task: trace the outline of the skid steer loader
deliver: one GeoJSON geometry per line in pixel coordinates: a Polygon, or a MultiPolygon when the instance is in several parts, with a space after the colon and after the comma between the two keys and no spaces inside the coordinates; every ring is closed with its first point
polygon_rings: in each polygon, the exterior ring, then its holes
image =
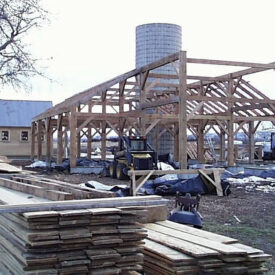
{"type": "Polygon", "coordinates": [[[110,176],[114,178],[121,179],[128,179],[128,170],[150,170],[157,169],[157,154],[147,142],[146,137],[127,136],[123,136],[119,138],[119,143],[118,148],[115,149],[114,156],[114,161],[110,165],[110,176]]]}

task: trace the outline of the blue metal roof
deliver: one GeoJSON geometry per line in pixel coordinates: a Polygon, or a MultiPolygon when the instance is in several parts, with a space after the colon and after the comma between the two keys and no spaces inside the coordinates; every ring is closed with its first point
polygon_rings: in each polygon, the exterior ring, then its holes
{"type": "Polygon", "coordinates": [[[5,127],[30,127],[31,125],[32,118],[41,113],[52,107],[52,101],[38,101],[16,100],[0,100],[0,126],[5,127]]]}

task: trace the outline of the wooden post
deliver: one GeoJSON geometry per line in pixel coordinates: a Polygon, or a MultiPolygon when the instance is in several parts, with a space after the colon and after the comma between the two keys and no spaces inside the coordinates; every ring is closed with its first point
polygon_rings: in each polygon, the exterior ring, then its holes
{"type": "Polygon", "coordinates": [[[60,114],[58,115],[57,126],[57,164],[61,164],[63,159],[63,139],[62,122],[62,114],[60,114]]]}
{"type": "Polygon", "coordinates": [[[47,117],[45,123],[46,139],[46,162],[50,163],[51,161],[51,149],[52,141],[51,143],[52,137],[51,139],[52,133],[51,122],[51,118],[49,117],[47,117]]]}
{"type": "Polygon", "coordinates": [[[102,129],[101,127],[102,130],[101,139],[101,158],[102,160],[106,160],[106,121],[102,121],[101,125],[102,129]]]}
{"type": "Polygon", "coordinates": [[[220,131],[221,129],[220,138],[220,161],[225,161],[225,130],[224,132],[221,128],[220,131]]]}
{"type": "Polygon", "coordinates": [[[81,150],[81,130],[77,135],[77,157],[80,158],[81,150]]]}
{"type": "Polygon", "coordinates": [[[77,137],[76,133],[77,125],[76,111],[76,107],[72,107],[71,110],[69,119],[70,123],[70,166],[71,168],[75,168],[76,166],[77,148],[77,137]]]}
{"type": "Polygon", "coordinates": [[[200,121],[198,125],[197,144],[197,157],[199,162],[203,163],[205,162],[204,153],[204,125],[203,121],[200,121]]]}
{"type": "Polygon", "coordinates": [[[36,132],[36,123],[34,122],[32,122],[31,129],[31,159],[34,160],[35,154],[35,140],[36,134],[35,136],[36,132]]]}
{"type": "Polygon", "coordinates": [[[228,106],[228,114],[230,117],[230,119],[228,121],[228,142],[227,146],[228,154],[228,166],[234,166],[235,163],[234,158],[234,141],[233,116],[233,103],[231,99],[233,98],[233,89],[234,81],[232,78],[229,81],[228,94],[229,99],[228,106]]]}
{"type": "MultiPolygon", "coordinates": [[[[80,158],[81,152],[81,132],[80,130],[77,134],[77,157],[80,158]]],[[[79,105],[77,109],[78,112],[82,111],[81,110],[81,106],[79,105]]]]}
{"type": "MultiPolygon", "coordinates": [[[[87,140],[87,156],[90,160],[91,159],[92,147],[92,129],[90,125],[90,123],[87,128],[88,133],[87,140]]],[[[91,103],[89,103],[88,108],[88,112],[91,113],[92,111],[92,107],[91,103]]]]}
{"type": "MultiPolygon", "coordinates": [[[[204,131],[206,126],[204,122],[205,121],[199,121],[197,132],[197,157],[199,162],[203,163],[205,162],[204,151],[204,131]]],[[[201,82],[200,80],[200,89],[199,94],[204,97],[205,93],[202,80],[201,82]]],[[[204,104],[202,101],[202,106],[198,109],[200,115],[203,115],[204,113],[204,104]]]]}
{"type": "Polygon", "coordinates": [[[155,148],[156,152],[159,152],[159,143],[160,139],[159,138],[159,134],[160,130],[158,125],[156,125],[154,130],[153,131],[154,140],[155,148]]]}
{"type": "Polygon", "coordinates": [[[66,158],[68,158],[69,155],[68,150],[68,132],[67,134],[68,129],[66,126],[64,133],[64,146],[63,148],[65,149],[63,149],[65,157],[66,158]]]}
{"type": "Polygon", "coordinates": [[[42,160],[42,134],[43,136],[42,129],[42,120],[39,120],[38,122],[37,137],[37,147],[38,145],[37,156],[38,160],[42,160]]]}
{"type": "Polygon", "coordinates": [[[235,160],[238,159],[239,153],[239,146],[238,145],[234,145],[234,158],[235,160]]]}
{"type": "MultiPolygon", "coordinates": [[[[101,158],[102,160],[106,160],[106,121],[103,120],[101,123],[101,158]]],[[[102,107],[102,113],[105,114],[106,114],[106,95],[104,96],[103,94],[102,107]]]]}
{"type": "Polygon", "coordinates": [[[187,87],[187,68],[186,64],[187,60],[186,55],[186,51],[181,51],[179,55],[179,156],[180,168],[182,169],[186,169],[187,167],[187,99],[186,101],[187,97],[186,91],[187,87]]]}
{"type": "Polygon", "coordinates": [[[249,137],[249,163],[253,163],[254,161],[255,149],[254,132],[254,121],[250,121],[249,124],[249,128],[248,130],[249,134],[248,139],[249,137]]]}
{"type": "Polygon", "coordinates": [[[179,161],[179,133],[178,124],[176,123],[174,127],[174,159],[175,161],[179,161]]]}

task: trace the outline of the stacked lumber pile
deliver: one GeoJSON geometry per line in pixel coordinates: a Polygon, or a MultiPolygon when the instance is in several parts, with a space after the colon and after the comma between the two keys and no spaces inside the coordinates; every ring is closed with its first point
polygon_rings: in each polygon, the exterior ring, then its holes
{"type": "Polygon", "coordinates": [[[43,198],[56,201],[61,200],[86,199],[94,198],[115,197],[115,194],[112,192],[97,190],[86,190],[85,188],[69,183],[45,178],[41,178],[30,175],[18,175],[16,176],[11,176],[8,178],[0,178],[0,186],[4,187],[21,192],[37,196],[43,198]]]}
{"type": "Polygon", "coordinates": [[[9,213],[1,215],[0,220],[0,251],[2,250],[0,257],[0,269],[4,270],[5,274],[96,274],[100,275],[109,274],[117,274],[135,271],[142,270],[143,256],[142,252],[143,244],[143,239],[147,236],[146,231],[139,222],[144,210],[138,209],[131,207],[123,208],[104,208],[52,211],[31,212],[19,214],[9,213]]]}
{"type": "Polygon", "coordinates": [[[144,270],[149,274],[158,274],[162,275],[177,274],[260,274],[267,271],[263,266],[264,261],[272,257],[260,250],[241,244],[235,239],[230,238],[220,235],[197,229],[184,225],[179,224],[168,221],[164,221],[151,224],[146,224],[145,228],[148,230],[148,236],[145,241],[144,256],[144,270]]]}

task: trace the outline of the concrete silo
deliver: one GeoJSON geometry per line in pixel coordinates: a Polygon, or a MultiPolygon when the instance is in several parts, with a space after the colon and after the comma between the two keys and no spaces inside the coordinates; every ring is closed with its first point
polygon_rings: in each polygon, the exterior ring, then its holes
{"type": "MultiPolygon", "coordinates": [[[[179,52],[182,48],[182,31],[180,26],[174,24],[164,23],[152,23],[140,25],[136,27],[136,67],[140,67],[148,64],[167,56],[176,52],[179,52]]],[[[174,140],[170,133],[167,132],[161,136],[159,140],[159,144],[154,144],[154,140],[153,136],[156,134],[153,130],[148,137],[149,142],[156,148],[159,154],[173,153],[174,145],[174,140]]],[[[175,74],[175,68],[170,64],[153,70],[154,73],[175,74]]]]}

